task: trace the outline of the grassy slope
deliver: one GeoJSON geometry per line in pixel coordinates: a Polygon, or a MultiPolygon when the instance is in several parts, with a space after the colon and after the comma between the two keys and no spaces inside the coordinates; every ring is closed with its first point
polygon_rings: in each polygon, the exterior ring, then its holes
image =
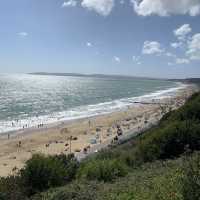
{"type": "Polygon", "coordinates": [[[145,200],[168,199],[179,200],[183,199],[182,192],[181,178],[183,174],[182,168],[184,161],[183,157],[178,159],[166,161],[165,162],[159,161],[153,163],[149,163],[144,165],[140,168],[134,170],[128,174],[128,176],[118,179],[112,183],[97,182],[89,181],[76,181],[69,185],[60,188],[54,189],[42,194],[34,198],[37,199],[60,200],[72,200],[70,199],[79,200],[130,200],[134,199],[141,200],[145,200]]]}

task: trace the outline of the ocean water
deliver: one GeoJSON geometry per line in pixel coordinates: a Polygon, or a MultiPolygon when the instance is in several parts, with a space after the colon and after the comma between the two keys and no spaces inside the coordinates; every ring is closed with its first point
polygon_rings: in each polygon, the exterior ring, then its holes
{"type": "Polygon", "coordinates": [[[134,101],[142,101],[150,99],[161,98],[168,95],[174,95],[177,90],[181,87],[185,87],[182,84],[175,82],[163,80],[157,80],[141,78],[135,78],[103,77],[105,78],[89,77],[48,76],[17,74],[8,75],[6,74],[0,74],[0,133],[31,127],[37,127],[38,124],[48,124],[55,122],[81,118],[108,113],[122,109],[133,104],[134,101]]]}

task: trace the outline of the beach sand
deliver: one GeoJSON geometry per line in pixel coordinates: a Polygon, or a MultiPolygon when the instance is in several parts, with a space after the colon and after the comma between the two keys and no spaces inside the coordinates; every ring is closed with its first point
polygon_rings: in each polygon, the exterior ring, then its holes
{"type": "Polygon", "coordinates": [[[161,119],[163,112],[166,112],[172,109],[176,109],[183,105],[186,99],[198,89],[194,86],[190,85],[183,89],[180,89],[174,97],[160,99],[148,104],[135,104],[125,110],[120,111],[104,115],[88,118],[65,122],[61,124],[53,125],[39,129],[28,129],[23,131],[19,131],[14,134],[10,134],[10,138],[6,135],[0,138],[0,176],[5,176],[14,174],[23,167],[26,160],[36,153],[42,153],[48,155],[61,154],[59,153],[70,154],[70,136],[72,136],[71,145],[71,152],[75,152],[75,155],[79,156],[79,152],[83,152],[83,148],[90,147],[95,151],[95,146],[108,143],[117,135],[117,124],[121,127],[124,136],[129,132],[139,130],[156,123],[161,119]],[[92,144],[96,142],[98,144],[92,144]]]}

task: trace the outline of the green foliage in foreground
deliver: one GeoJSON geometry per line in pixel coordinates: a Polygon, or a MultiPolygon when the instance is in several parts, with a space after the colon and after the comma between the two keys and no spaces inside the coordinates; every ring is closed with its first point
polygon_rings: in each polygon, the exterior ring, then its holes
{"type": "Polygon", "coordinates": [[[198,167],[197,166],[197,160],[200,159],[200,153],[193,153],[195,154],[186,157],[184,156],[180,158],[175,160],[161,161],[157,161],[153,163],[147,163],[139,168],[129,172],[128,176],[119,178],[114,182],[110,183],[106,182],[84,181],[75,181],[68,185],[63,187],[50,190],[47,192],[36,195],[32,200],[72,200],[70,199],[77,200],[191,200],[199,200],[200,197],[198,192],[199,188],[198,181],[200,180],[200,176],[197,172],[198,167]],[[193,166],[194,170],[190,171],[190,176],[187,171],[190,170],[187,166],[188,164],[193,166]],[[191,184],[197,184],[198,188],[191,189],[193,188],[191,184]],[[191,181],[189,178],[189,176],[196,177],[191,181]],[[191,195],[196,195],[196,198],[195,198],[191,195]],[[189,181],[190,182],[185,183],[185,181],[189,181]]]}
{"type": "Polygon", "coordinates": [[[28,198],[26,194],[25,193],[24,189],[21,185],[21,180],[19,176],[11,176],[4,178],[0,178],[0,200],[28,200],[28,198]]]}
{"type": "Polygon", "coordinates": [[[195,122],[189,121],[176,121],[167,125],[161,129],[157,130],[150,135],[146,135],[140,142],[136,149],[136,153],[137,157],[143,160],[143,162],[147,162],[152,161],[158,159],[164,159],[173,158],[178,156],[188,150],[192,151],[200,149],[200,124],[195,122]]]}
{"type": "Polygon", "coordinates": [[[52,187],[64,185],[67,181],[69,181],[74,178],[73,177],[73,173],[75,176],[75,170],[77,169],[76,165],[77,163],[75,162],[73,157],[69,156],[68,157],[64,155],[56,156],[46,156],[38,154],[35,154],[31,159],[26,162],[25,168],[21,170],[20,174],[22,182],[25,188],[26,186],[27,188],[27,194],[29,195],[34,194],[37,192],[43,191],[47,189],[52,187]]]}
{"type": "Polygon", "coordinates": [[[159,125],[146,132],[142,135],[122,145],[101,152],[93,156],[78,164],[75,158],[71,155],[67,156],[63,155],[55,156],[34,155],[31,159],[27,161],[25,167],[15,176],[4,178],[0,178],[0,200],[25,200],[27,199],[42,200],[130,200],[200,200],[200,152],[200,113],[200,92],[191,97],[185,105],[177,111],[173,111],[164,116],[159,125]]]}
{"type": "Polygon", "coordinates": [[[63,185],[65,181],[65,177],[67,176],[67,172],[63,163],[59,160],[49,157],[45,157],[42,155],[33,155],[32,159],[28,160],[26,164],[26,166],[21,172],[22,178],[24,181],[24,185],[28,185],[29,186],[28,191],[28,193],[33,194],[39,191],[42,191],[51,187],[60,186],[58,185],[63,185]]]}
{"type": "Polygon", "coordinates": [[[119,160],[115,159],[109,160],[111,159],[105,159],[101,160],[93,160],[84,164],[82,164],[78,171],[77,177],[80,178],[85,178],[89,180],[96,180],[100,181],[109,182],[113,181],[114,179],[118,177],[122,177],[126,175],[127,173],[127,167],[124,163],[119,160]]]}
{"type": "Polygon", "coordinates": [[[5,178],[0,178],[0,200],[9,200],[7,199],[20,200],[25,199],[32,195],[38,193],[36,192],[41,192],[48,189],[52,187],[60,186],[64,185],[73,180],[76,174],[78,167],[78,163],[73,155],[46,156],[38,154],[32,156],[32,158],[26,162],[25,166],[16,176],[12,176],[5,178]]]}
{"type": "Polygon", "coordinates": [[[199,200],[200,198],[200,155],[196,155],[192,157],[191,157],[187,163],[186,161],[186,165],[184,168],[184,172],[183,185],[183,195],[185,200],[199,200]]]}

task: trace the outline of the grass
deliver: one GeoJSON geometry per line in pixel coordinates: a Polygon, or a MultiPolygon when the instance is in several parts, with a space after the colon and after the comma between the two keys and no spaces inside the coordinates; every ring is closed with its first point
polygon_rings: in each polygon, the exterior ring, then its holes
{"type": "MultiPolygon", "coordinates": [[[[54,189],[47,192],[34,197],[34,200],[48,199],[49,200],[90,200],[144,200],[184,200],[185,198],[183,194],[183,183],[184,177],[185,172],[183,166],[186,164],[196,163],[194,162],[186,162],[187,157],[183,156],[179,158],[174,160],[161,161],[157,161],[152,163],[147,163],[136,169],[130,171],[126,177],[122,177],[117,179],[113,182],[107,183],[109,182],[90,181],[86,180],[78,181],[77,180],[73,182],[69,185],[59,188],[54,189]]],[[[189,157],[195,159],[198,153],[191,154],[189,157]]]]}

